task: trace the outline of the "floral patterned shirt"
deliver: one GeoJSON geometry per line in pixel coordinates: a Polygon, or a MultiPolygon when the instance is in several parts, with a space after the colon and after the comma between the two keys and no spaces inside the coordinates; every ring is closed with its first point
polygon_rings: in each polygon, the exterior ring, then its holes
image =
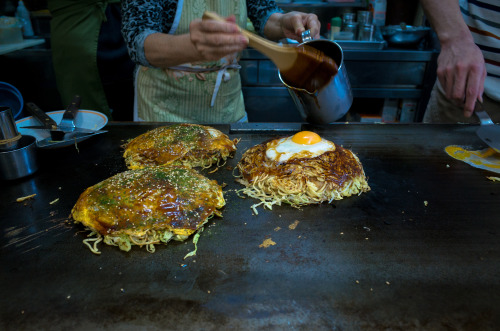
{"type": "MultiPolygon", "coordinates": [[[[131,57],[135,62],[145,66],[151,67],[145,56],[144,47],[144,41],[148,35],[159,32],[168,33],[173,25],[178,3],[178,0],[122,0],[122,12],[123,16],[122,27],[122,33],[125,40],[131,57]]],[[[264,26],[271,15],[277,12],[283,12],[277,6],[274,0],[247,0],[247,14],[253,25],[256,31],[262,34],[264,26]]]]}

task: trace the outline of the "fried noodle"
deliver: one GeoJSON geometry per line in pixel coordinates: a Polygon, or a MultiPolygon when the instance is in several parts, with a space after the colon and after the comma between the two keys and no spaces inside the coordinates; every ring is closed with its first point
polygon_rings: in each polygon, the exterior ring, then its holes
{"type": "Polygon", "coordinates": [[[256,207],[262,205],[269,210],[275,205],[286,203],[297,208],[305,205],[326,202],[330,203],[335,200],[339,200],[349,196],[366,192],[370,190],[361,164],[357,156],[347,149],[337,146],[335,151],[327,152],[317,157],[292,160],[280,163],[266,158],[265,153],[266,144],[263,143],[252,148],[245,152],[241,160],[238,164],[239,175],[236,175],[237,181],[246,187],[238,191],[261,201],[251,207],[256,213],[256,207]]]}

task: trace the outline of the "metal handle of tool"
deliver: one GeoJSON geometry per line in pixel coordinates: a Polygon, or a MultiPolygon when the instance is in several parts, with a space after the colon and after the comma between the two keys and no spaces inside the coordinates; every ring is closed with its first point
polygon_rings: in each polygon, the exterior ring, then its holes
{"type": "Polygon", "coordinates": [[[481,125],[493,125],[494,123],[490,117],[484,109],[482,102],[478,100],[476,100],[475,108],[474,111],[478,117],[481,123],[481,125]]]}
{"type": "Polygon", "coordinates": [[[31,102],[30,102],[26,104],[26,106],[27,110],[32,114],[34,118],[38,120],[46,129],[52,130],[56,130],[57,128],[57,123],[48,115],[41,109],[38,106],[31,102]]]}
{"type": "MultiPolygon", "coordinates": [[[[75,95],[71,102],[66,109],[63,115],[62,121],[63,120],[65,124],[67,124],[74,121],[79,110],[81,102],[81,98],[79,95],[75,95]]],[[[74,122],[73,124],[72,122],[73,126],[74,128],[74,122]]]]}

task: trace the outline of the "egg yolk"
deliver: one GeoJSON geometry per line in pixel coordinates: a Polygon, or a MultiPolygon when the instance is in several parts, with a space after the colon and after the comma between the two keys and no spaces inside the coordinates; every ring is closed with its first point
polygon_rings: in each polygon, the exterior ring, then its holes
{"type": "Polygon", "coordinates": [[[313,132],[309,131],[302,131],[297,133],[292,137],[292,141],[298,144],[307,145],[312,145],[317,143],[321,141],[321,137],[317,134],[313,132]]]}

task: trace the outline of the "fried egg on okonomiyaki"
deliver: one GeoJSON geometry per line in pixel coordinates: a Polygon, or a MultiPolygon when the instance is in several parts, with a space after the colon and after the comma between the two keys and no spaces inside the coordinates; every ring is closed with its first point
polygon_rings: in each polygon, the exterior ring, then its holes
{"type": "Polygon", "coordinates": [[[155,252],[154,244],[166,243],[172,240],[182,241],[199,229],[214,215],[222,216],[219,210],[225,205],[222,189],[215,180],[210,180],[191,168],[183,166],[158,166],[134,170],[129,170],[118,174],[88,188],[82,193],[72,210],[71,216],[76,223],[81,223],[91,231],[90,236],[96,236],[96,238],[87,239],[83,241],[95,253],[99,253],[96,245],[103,240],[106,244],[119,246],[120,250],[129,251],[132,245],[146,246],[148,251],[155,252]]]}
{"type": "Polygon", "coordinates": [[[150,166],[173,164],[181,164],[192,167],[207,167],[225,160],[233,155],[236,150],[236,140],[231,140],[224,134],[220,131],[212,127],[195,124],[175,124],[170,126],[165,126],[153,129],[133,139],[125,145],[125,151],[123,156],[129,169],[137,169],[150,166]]]}
{"type": "Polygon", "coordinates": [[[322,138],[314,132],[302,131],[293,136],[267,141],[248,149],[243,155],[237,166],[239,173],[237,181],[246,187],[241,191],[251,197],[262,200],[252,208],[261,204],[270,209],[275,204],[287,203],[295,207],[339,200],[352,195],[370,191],[361,162],[354,153],[332,142],[322,138]]]}

